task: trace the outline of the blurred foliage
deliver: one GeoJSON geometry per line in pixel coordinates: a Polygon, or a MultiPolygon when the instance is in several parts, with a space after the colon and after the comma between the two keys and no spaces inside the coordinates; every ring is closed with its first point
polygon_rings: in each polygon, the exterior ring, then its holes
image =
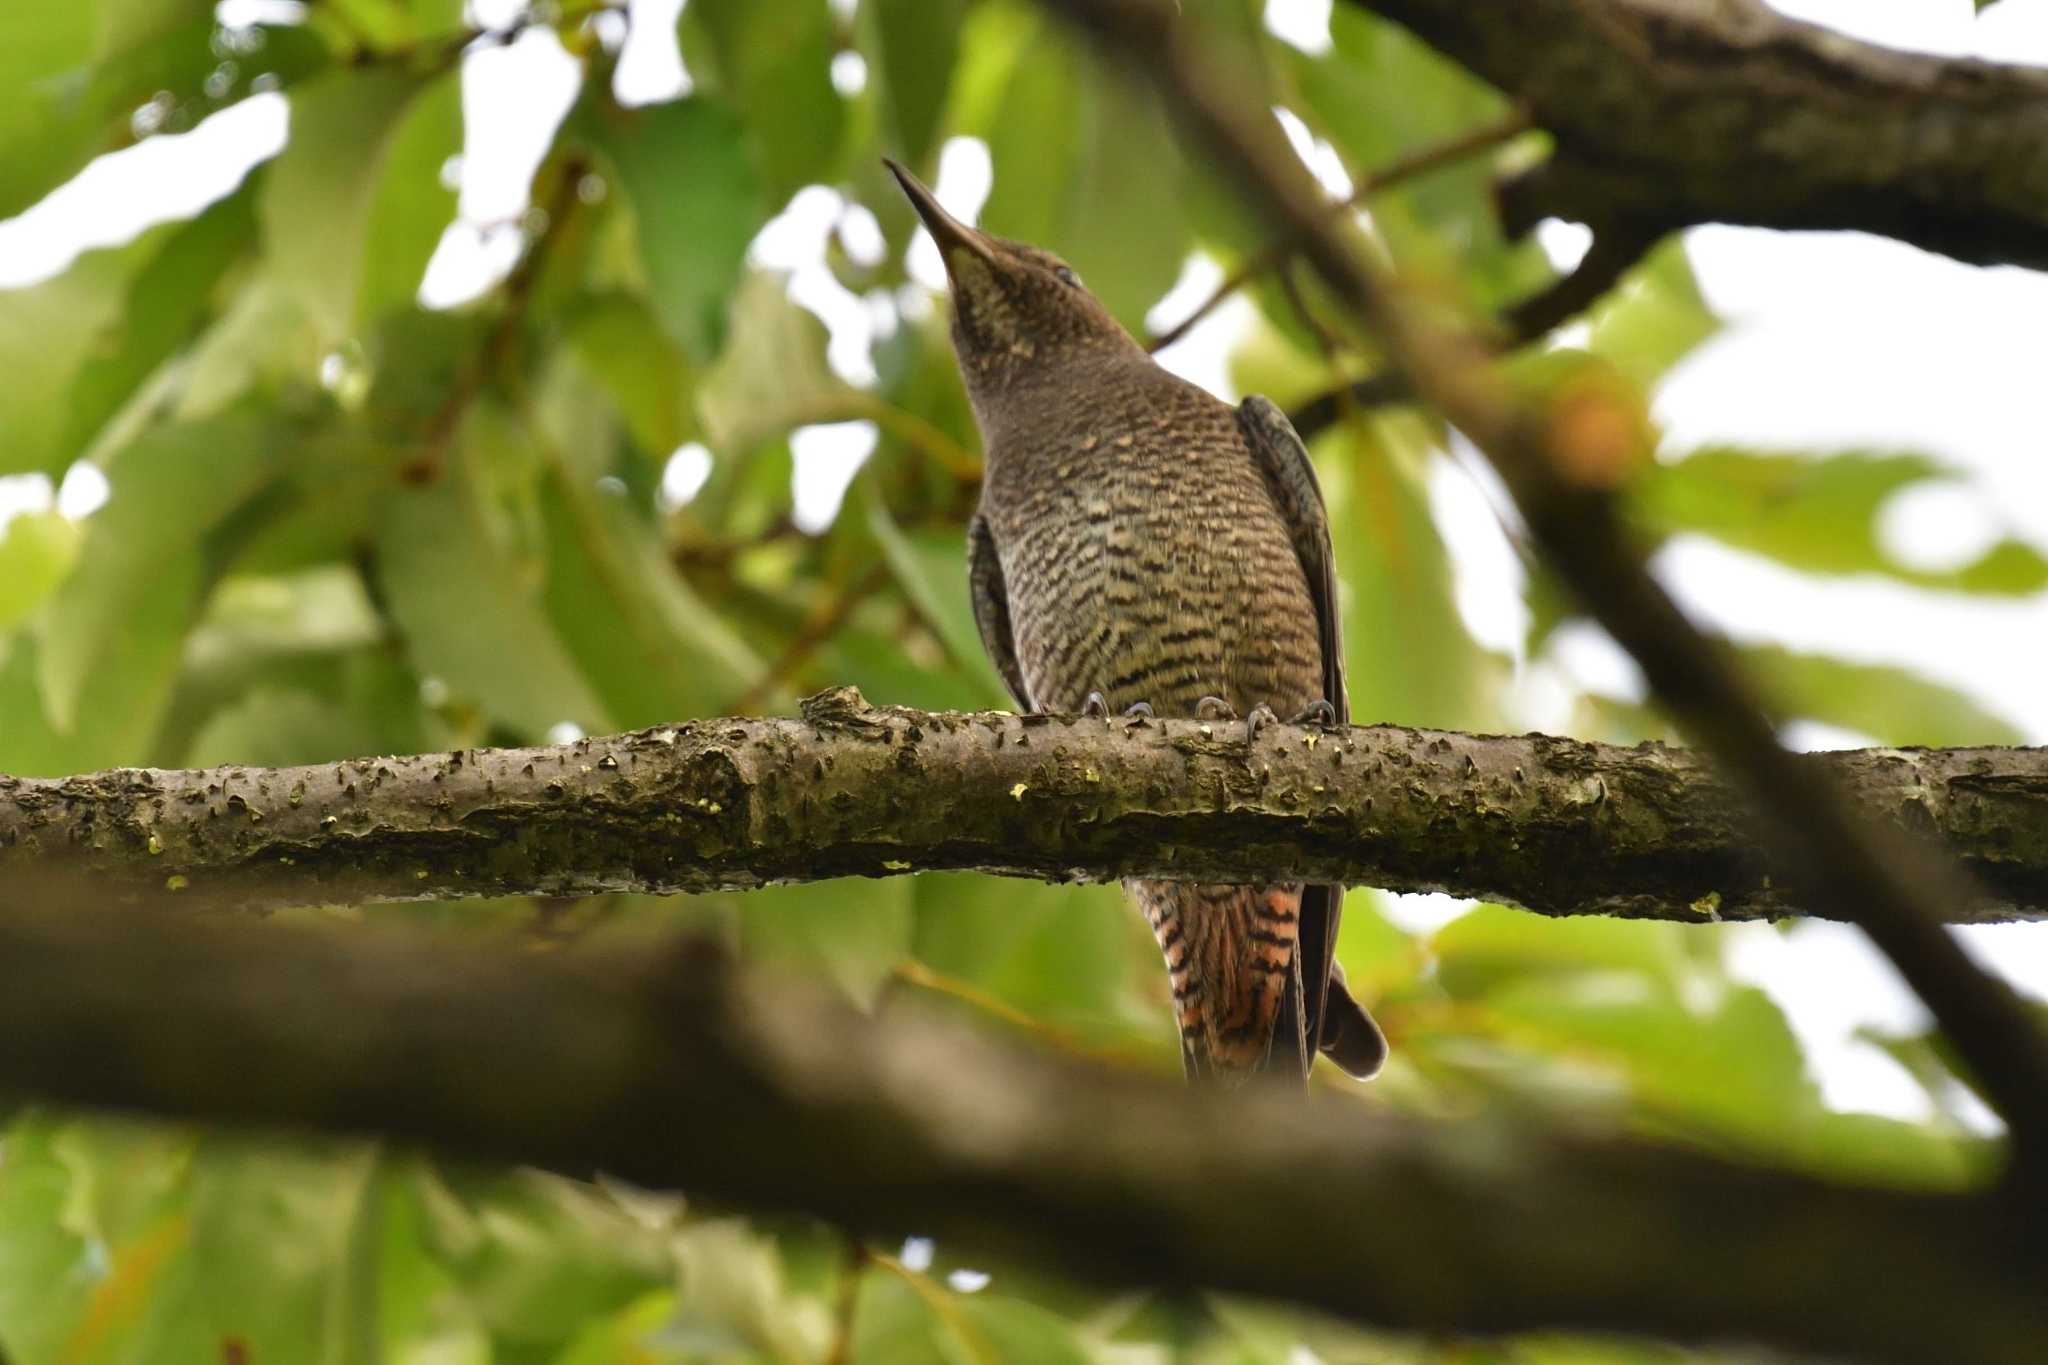
{"type": "MultiPolygon", "coordinates": [[[[877,165],[886,152],[931,174],[948,138],[981,138],[995,168],[984,223],[1061,251],[1134,329],[1199,251],[1229,269],[1264,245],[1245,211],[1178,152],[1155,108],[1021,0],[692,0],[673,35],[694,82],[687,96],[630,108],[613,94],[619,14],[569,2],[523,33],[581,72],[575,103],[540,156],[510,273],[463,304],[428,312],[417,288],[456,211],[449,175],[465,145],[464,58],[515,38],[473,32],[458,0],[334,0],[256,10],[277,23],[223,29],[209,0],[82,0],[0,8],[0,215],[30,207],[96,157],[276,89],[291,103],[289,141],[223,199],[0,295],[0,476],[106,480],[111,497],[89,516],[31,509],[0,526],[0,772],[49,775],[121,764],[288,763],[593,732],[788,702],[827,682],[930,708],[1002,704],[970,617],[960,542],[979,462],[942,315],[902,267],[914,220],[877,165]],[[823,269],[877,323],[865,369],[828,358],[828,329],[749,248],[770,219],[822,184],[833,210],[823,269]],[[841,421],[869,424],[875,447],[824,526],[796,516],[793,434],[841,421]],[[693,464],[709,476],[685,498],[661,490],[693,464]]],[[[370,1144],[271,1140],[25,1110],[0,1138],[0,1351],[17,1364],[188,1361],[614,1362],[707,1360],[1225,1362],[1666,1362],[1702,1356],[1549,1337],[1475,1347],[1388,1337],[1231,1300],[1111,1296],[1025,1268],[959,1266],[950,1247],[859,1248],[814,1225],[751,1221],[618,1187],[452,1168],[370,1144]]],[[[1778,1007],[1725,969],[1726,930],[1603,921],[1554,923],[1486,906],[1413,934],[1355,892],[1341,954],[1396,1043],[1388,1075],[1340,1098],[1441,1117],[1567,1108],[1580,1120],[1827,1173],[1944,1189],[1973,1179],[1981,1156],[1948,1116],[1954,1081],[1927,1039],[1882,1039],[1930,1095],[1924,1124],[1830,1112],[1778,1007]]],[[[758,960],[830,981],[865,1009],[946,1009],[1047,1045],[1169,1071],[1175,1058],[1157,949],[1115,892],[934,875],[675,901],[480,903],[375,910],[548,948],[688,923],[758,960]]],[[[1315,448],[1336,531],[1356,716],[1482,730],[1522,724],[1515,693],[1573,614],[1546,573],[1531,567],[1523,661],[1474,641],[1429,488],[1447,460],[1438,423],[1394,410],[1344,419],[1315,448]]],[[[2012,539],[1940,573],[1899,562],[1877,532],[1891,498],[1950,472],[1921,455],[1710,450],[1643,464],[1628,499],[1646,537],[1705,536],[1810,575],[1877,575],[1927,590],[2038,593],[2048,562],[2012,539]]],[[[1353,176],[1500,116],[1499,97],[1357,6],[1336,7],[1330,50],[1307,54],[1263,34],[1253,0],[1187,0],[1183,10],[1221,23],[1353,176]]],[[[1545,282],[1542,252],[1502,238],[1490,212],[1491,159],[1478,156],[1375,197],[1371,222],[1396,266],[1443,300],[1494,308],[1545,282]]],[[[1894,743],[2012,742],[2014,729],[1970,698],[1897,669],[1754,645],[1744,653],[1783,711],[1894,743]]],[[[1539,396],[1596,375],[1644,413],[1663,375],[1718,328],[1673,242],[1593,311],[1573,350],[1521,363],[1539,396]]],[[[1229,358],[1238,385],[1293,402],[1371,368],[1317,293],[1264,277],[1229,358]]],[[[1568,729],[1628,741],[1666,729],[1631,699],[1570,693],[1568,729]]]]}

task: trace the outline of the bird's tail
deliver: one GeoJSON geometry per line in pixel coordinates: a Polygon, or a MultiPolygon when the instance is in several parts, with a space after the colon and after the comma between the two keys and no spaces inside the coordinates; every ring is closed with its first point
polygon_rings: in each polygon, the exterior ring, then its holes
{"type": "Polygon", "coordinates": [[[1148,881],[1128,884],[1134,899],[1150,922],[1165,959],[1179,1022],[1184,1065],[1190,1079],[1232,1085],[1256,1074],[1303,1082],[1316,1052],[1325,1050],[1351,1075],[1371,1075],[1386,1051],[1377,1027],[1332,974],[1336,916],[1342,888],[1292,885],[1265,888],[1148,881]]]}

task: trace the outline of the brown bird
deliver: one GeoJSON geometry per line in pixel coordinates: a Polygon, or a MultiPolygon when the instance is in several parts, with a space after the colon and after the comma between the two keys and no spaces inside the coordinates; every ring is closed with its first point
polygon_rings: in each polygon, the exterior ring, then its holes
{"type": "MultiPolygon", "coordinates": [[[[938,245],[953,291],[952,341],[986,450],[985,482],[968,537],[973,604],[985,647],[1019,706],[1028,711],[1246,719],[1247,740],[1276,712],[1304,723],[1348,720],[1328,519],[1306,450],[1281,410],[1260,396],[1233,408],[1158,366],[1056,256],[961,224],[903,167],[888,163],[938,245]]],[[[1126,887],[1152,926],[1166,960],[1180,1027],[1184,1065],[1191,1078],[1232,1082],[1263,1070],[1304,1080],[1318,1048],[1352,1076],[1376,1073],[1386,1051],[1378,1026],[1350,997],[1332,957],[1343,890],[1335,885],[1238,886],[1131,880],[1126,887]]]]}

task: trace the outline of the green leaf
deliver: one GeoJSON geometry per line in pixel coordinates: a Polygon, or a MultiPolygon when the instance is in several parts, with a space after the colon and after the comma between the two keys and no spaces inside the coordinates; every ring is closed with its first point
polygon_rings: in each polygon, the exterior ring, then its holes
{"type": "Polygon", "coordinates": [[[1692,271],[1682,235],[1671,236],[1589,312],[1590,336],[1586,348],[1616,364],[1646,392],[1680,360],[1721,329],[1721,321],[1708,309],[1692,271]]]}
{"type": "MultiPolygon", "coordinates": [[[[43,628],[42,681],[50,721],[61,732],[85,722],[123,732],[131,742],[147,734],[168,698],[183,639],[213,573],[208,540],[276,475],[291,436],[259,417],[234,415],[201,422],[152,428],[118,453],[109,472],[110,500],[87,522],[76,567],[51,602],[43,628]]],[[[133,752],[120,761],[140,761],[133,752]]]]}
{"type": "Polygon", "coordinates": [[[730,345],[699,388],[698,412],[715,451],[737,456],[802,424],[840,419],[854,414],[842,405],[852,390],[831,371],[826,360],[827,332],[816,317],[787,298],[787,277],[773,271],[755,271],[741,283],[732,308],[733,335],[730,345]]]}
{"type": "Polygon", "coordinates": [[[747,248],[762,219],[762,190],[746,152],[745,129],[730,113],[701,97],[635,110],[604,109],[587,120],[592,136],[614,165],[635,219],[639,249],[658,318],[695,364],[707,365],[723,346],[727,302],[738,281],[747,248]]]}
{"type": "Polygon", "coordinates": [[[912,880],[903,876],[878,879],[844,878],[802,885],[769,888],[746,896],[738,911],[741,936],[748,960],[791,966],[825,977],[863,1009],[872,1008],[883,985],[910,954],[914,922],[912,880]]]}
{"type": "Polygon", "coordinates": [[[26,288],[0,291],[0,369],[9,377],[4,396],[0,396],[0,428],[7,436],[0,444],[0,472],[41,471],[57,476],[82,451],[71,439],[75,416],[68,400],[78,374],[115,344],[125,325],[131,287],[162,241],[162,230],[116,248],[87,252],[63,273],[26,288]]]}
{"type": "Polygon", "coordinates": [[[0,1354],[13,1361],[33,1362],[61,1360],[66,1341],[84,1311],[93,1283],[89,1248],[83,1235],[63,1219],[72,1191],[72,1177],[54,1148],[59,1129],[51,1118],[32,1113],[9,1124],[0,1136],[5,1158],[0,1160],[0,1354]]]}
{"type": "Polygon", "coordinates": [[[870,19],[883,102],[902,160],[914,166],[924,165],[936,142],[961,44],[961,26],[967,10],[964,0],[875,0],[861,11],[861,17],[870,19]]]}
{"type": "MultiPolygon", "coordinates": [[[[402,184],[383,196],[383,170],[396,142],[404,141],[413,161],[398,168],[416,183],[421,149],[435,144],[446,120],[445,108],[435,108],[410,140],[398,136],[423,81],[404,69],[376,67],[337,72],[294,94],[289,142],[268,173],[259,208],[267,252],[278,279],[296,296],[326,344],[335,345],[355,333],[366,288],[366,257],[373,241],[368,235],[382,208],[386,219],[413,228],[420,210],[403,205],[398,196],[419,190],[416,184],[402,184]]],[[[399,260],[370,274],[381,302],[387,302],[392,271],[404,271],[417,252],[417,232],[399,243],[399,260]]]]}
{"type": "MultiPolygon", "coordinates": [[[[1498,120],[1508,112],[1505,100],[1496,92],[1396,24],[1355,5],[1337,5],[1331,15],[1332,49],[1317,57],[1286,49],[1287,64],[1300,95],[1298,105],[1315,130],[1329,138],[1355,177],[1371,174],[1401,157],[1424,151],[1498,120]]],[[[1531,240],[1511,244],[1501,237],[1493,202],[1494,157],[1482,151],[1374,196],[1369,207],[1376,231],[1405,269],[1433,279],[1455,278],[1485,306],[1497,306],[1540,285],[1550,274],[1541,250],[1531,240]]]]}
{"type": "Polygon", "coordinates": [[[539,740],[555,724],[568,721],[593,734],[613,728],[606,708],[582,677],[548,615],[542,592],[547,568],[538,545],[525,542],[488,495],[489,463],[495,456],[518,451],[533,459],[530,439],[493,405],[474,406],[459,435],[457,457],[444,477],[429,487],[408,492],[390,502],[378,539],[381,582],[420,673],[437,678],[527,739],[539,740]]]}
{"type": "Polygon", "coordinates": [[[1129,328],[1141,328],[1145,312],[1173,285],[1195,240],[1183,203],[1183,181],[1191,172],[1149,91],[1132,83],[1128,70],[1105,62],[1066,29],[1041,23],[1013,66],[1007,85],[985,124],[972,129],[988,141],[995,179],[980,221],[988,230],[1044,247],[1068,261],[1110,311],[1129,328]]]}
{"type": "Polygon", "coordinates": [[[135,275],[120,313],[106,322],[68,396],[70,413],[62,450],[85,453],[113,417],[159,366],[186,347],[219,305],[222,279],[250,248],[255,238],[254,191],[256,176],[238,190],[162,238],[162,247],[135,275]]]}
{"type": "Polygon", "coordinates": [[[1774,716],[1819,720],[1864,734],[1883,744],[1932,746],[2015,745],[2026,743],[2024,732],[1959,690],[1928,680],[1905,668],[1855,662],[1768,645],[1744,646],[1738,652],[1744,667],[1765,693],[1774,716]]]}
{"type": "Polygon", "coordinates": [[[589,380],[603,389],[641,452],[653,461],[662,462],[697,433],[692,400],[696,381],[687,359],[661,327],[645,301],[618,291],[585,298],[569,318],[564,335],[578,364],[589,380]]]}
{"type": "Polygon", "coordinates": [[[78,525],[55,511],[19,513],[0,530],[0,635],[16,626],[56,588],[75,562],[82,533],[78,525]]]}
{"type": "Polygon", "coordinates": [[[765,666],[735,631],[679,577],[649,526],[617,498],[602,495],[585,482],[558,471],[544,502],[549,540],[546,603],[555,627],[616,725],[630,727],[721,713],[765,666]]]}
{"type": "Polygon", "coordinates": [[[1953,472],[1924,455],[1851,452],[1819,457],[1711,446],[1672,464],[1652,467],[1634,491],[1634,504],[1643,522],[1658,536],[1689,530],[1811,573],[1834,575],[1878,574],[1920,586],[1980,594],[2027,595],[2048,587],[2048,556],[2012,537],[2000,540],[1973,562],[1949,571],[1918,570],[1895,559],[1880,543],[1877,520],[1885,504],[1898,492],[1921,482],[1955,477],[1953,472]]]}
{"type": "Polygon", "coordinates": [[[752,0],[698,0],[688,10],[684,22],[701,24],[709,36],[725,100],[739,112],[771,204],[782,204],[798,187],[830,178],[846,120],[845,103],[831,84],[830,67],[836,46],[835,21],[827,0],[785,0],[771,5],[752,0]]]}
{"type": "Polygon", "coordinates": [[[816,1297],[792,1292],[781,1246],[739,1219],[714,1218],[693,1221],[677,1232],[672,1242],[682,1290],[665,1337],[689,1352],[689,1359],[726,1359],[745,1351],[750,1358],[796,1361],[823,1360],[831,1343],[834,1324],[825,1304],[816,1297]]]}
{"type": "Polygon", "coordinates": [[[194,1161],[190,1207],[197,1310],[215,1342],[238,1341],[249,1360],[303,1360],[311,1365],[368,1365],[378,1359],[375,1247],[380,1153],[374,1144],[212,1138],[202,1146],[194,1161]]]}
{"type": "Polygon", "coordinates": [[[463,145],[461,83],[453,73],[429,84],[400,117],[390,137],[366,220],[361,288],[355,317],[371,323],[386,313],[413,307],[429,261],[456,212],[457,192],[443,183],[443,167],[463,145]]]}
{"type": "Polygon", "coordinates": [[[1318,468],[1331,523],[1339,576],[1351,715],[1358,724],[1388,721],[1452,729],[1482,729],[1492,722],[1499,666],[1467,635],[1457,606],[1450,557],[1430,513],[1422,472],[1430,439],[1417,418],[1391,415],[1337,427],[1317,442],[1318,468]]]}

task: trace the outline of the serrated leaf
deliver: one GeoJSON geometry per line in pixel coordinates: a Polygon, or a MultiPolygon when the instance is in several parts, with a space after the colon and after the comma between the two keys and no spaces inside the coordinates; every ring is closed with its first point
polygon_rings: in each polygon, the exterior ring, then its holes
{"type": "MultiPolygon", "coordinates": [[[[278,280],[298,298],[326,345],[338,344],[357,330],[371,227],[379,202],[383,170],[407,111],[424,86],[419,77],[400,68],[374,67],[335,73],[293,93],[290,140],[268,172],[259,207],[267,253],[278,280]]],[[[381,277],[379,290],[389,290],[388,277],[381,277]]]]}
{"type": "Polygon", "coordinates": [[[639,249],[658,318],[695,364],[707,365],[723,346],[727,303],[738,281],[747,248],[763,217],[761,187],[747,154],[743,126],[728,112],[702,97],[634,110],[607,110],[588,121],[594,139],[611,160],[633,211],[639,249]]]}
{"type": "Polygon", "coordinates": [[[1889,498],[1915,484],[1956,475],[1927,456],[1854,451],[1818,457],[1710,446],[1672,464],[1653,467],[1634,490],[1632,503],[1653,535],[1693,531],[1808,572],[1832,575],[1877,574],[1920,586],[1983,594],[2026,595],[2048,587],[2048,556],[2012,537],[1998,541],[1973,562],[1947,572],[1918,569],[1898,561],[1882,546],[1878,519],[1889,498]]]}

